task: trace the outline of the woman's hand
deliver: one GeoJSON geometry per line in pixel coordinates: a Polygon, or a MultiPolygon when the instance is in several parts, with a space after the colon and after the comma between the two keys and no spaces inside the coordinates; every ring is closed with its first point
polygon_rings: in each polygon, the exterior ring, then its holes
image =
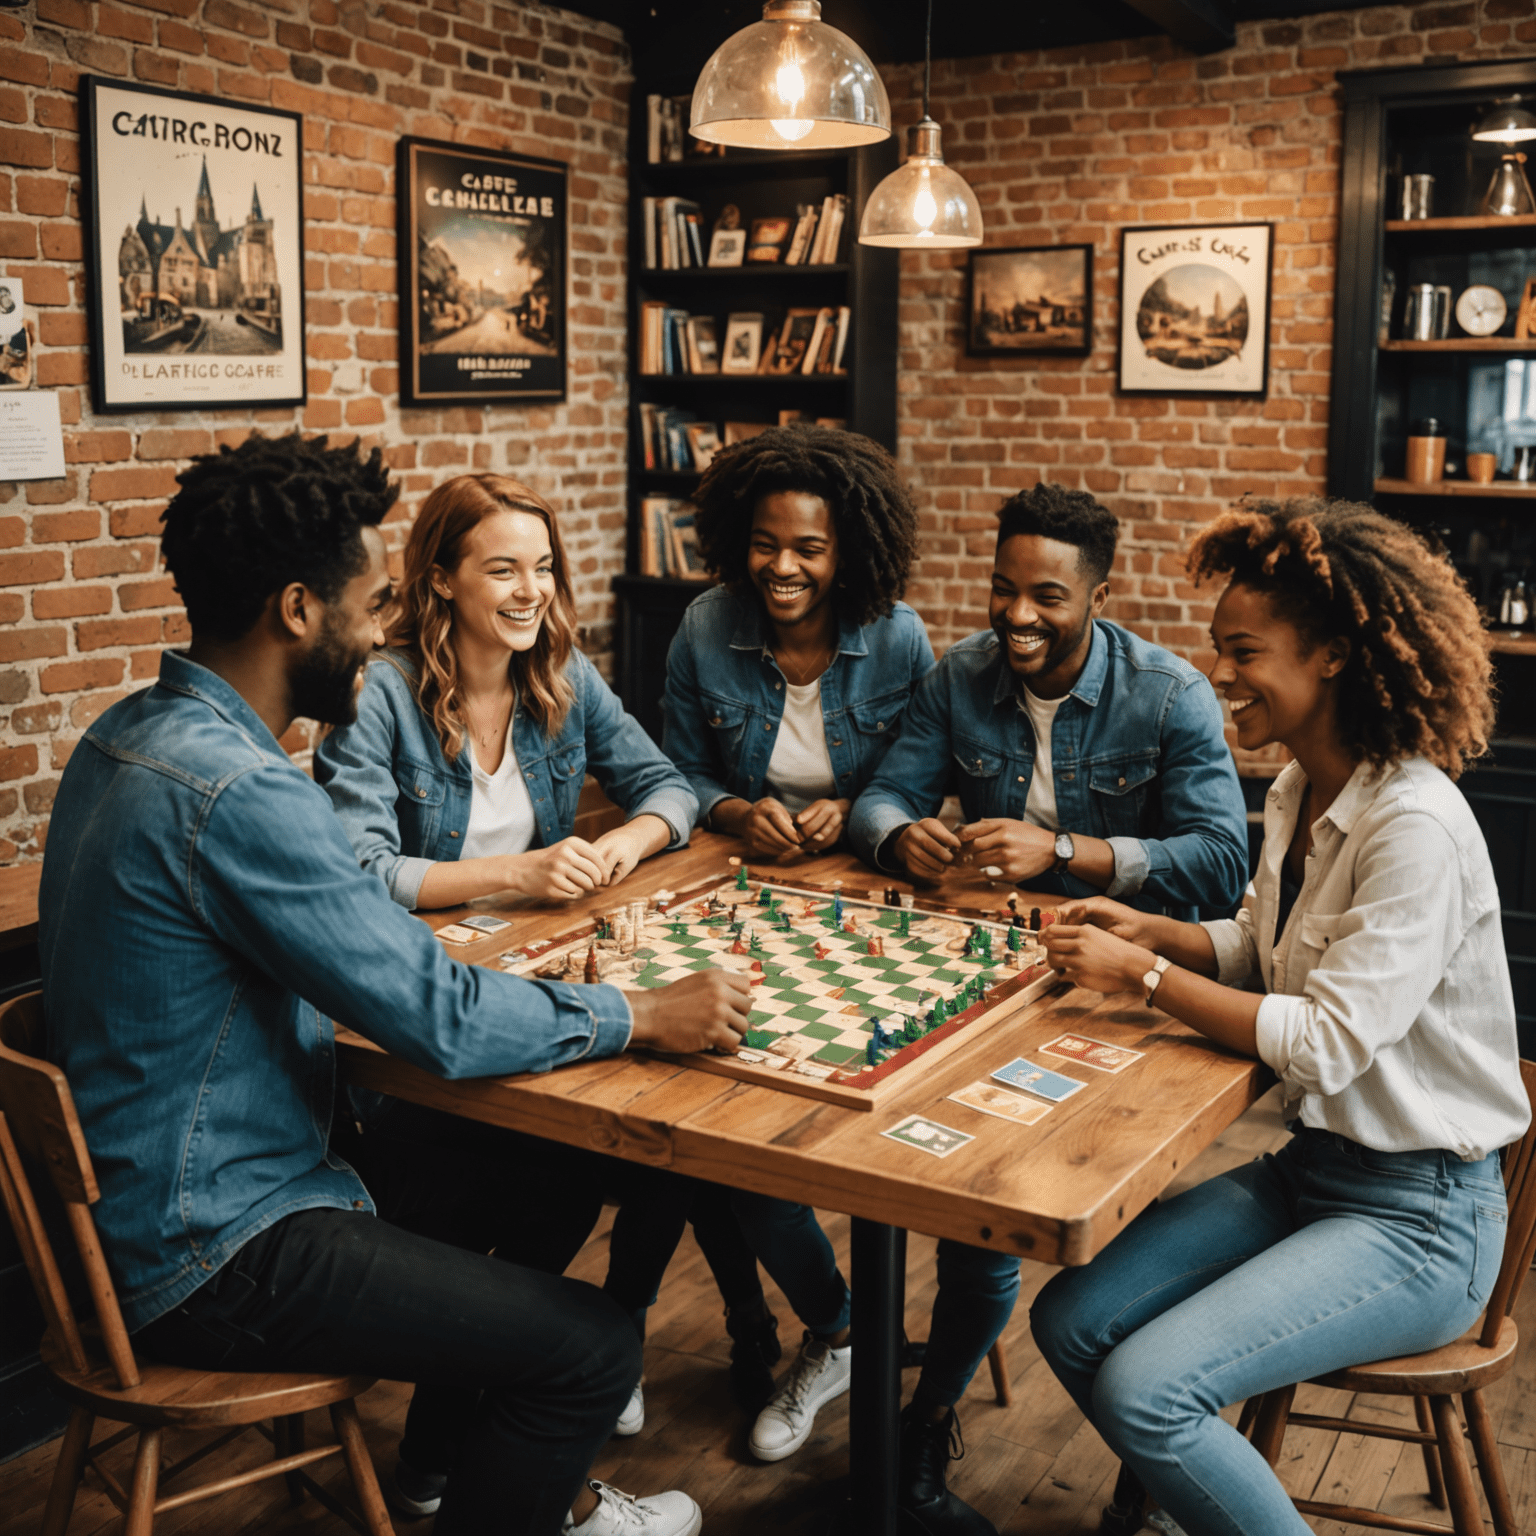
{"type": "Polygon", "coordinates": [[[801,848],[802,835],[787,807],[773,797],[765,797],[753,804],[737,798],[719,802],[710,812],[710,825],[716,830],[741,838],[751,853],[774,858],[801,848]]]}
{"type": "Polygon", "coordinates": [[[1068,900],[1057,907],[1056,922],[1069,925],[1091,925],[1130,943],[1146,949],[1157,948],[1154,932],[1157,921],[1156,917],[1105,897],[1095,897],[1068,900]]]}
{"type": "Polygon", "coordinates": [[[833,847],[841,836],[850,808],[850,801],[846,799],[818,799],[794,816],[793,820],[803,840],[803,847],[820,851],[833,847]]]}
{"type": "Polygon", "coordinates": [[[645,858],[667,846],[673,835],[670,826],[659,816],[646,813],[621,826],[600,835],[592,845],[607,871],[605,884],[617,885],[645,858]]]}
{"type": "Polygon", "coordinates": [[[571,836],[547,848],[505,857],[506,887],[534,899],[569,901],[591,893],[609,881],[609,864],[599,850],[581,838],[571,836]]]}
{"type": "Polygon", "coordinates": [[[1106,994],[1130,990],[1140,986],[1142,976],[1151,969],[1157,957],[1152,951],[1091,924],[1064,923],[1061,918],[1044,928],[1039,935],[1050,965],[1077,985],[1106,994]]]}

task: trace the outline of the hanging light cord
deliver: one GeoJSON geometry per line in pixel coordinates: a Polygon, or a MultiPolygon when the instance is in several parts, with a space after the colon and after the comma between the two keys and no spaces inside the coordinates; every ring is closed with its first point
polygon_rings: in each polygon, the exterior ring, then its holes
{"type": "Polygon", "coordinates": [[[923,117],[926,121],[930,115],[929,111],[931,68],[931,30],[933,5],[931,0],[927,0],[927,9],[925,33],[925,55],[923,85],[923,117]]]}

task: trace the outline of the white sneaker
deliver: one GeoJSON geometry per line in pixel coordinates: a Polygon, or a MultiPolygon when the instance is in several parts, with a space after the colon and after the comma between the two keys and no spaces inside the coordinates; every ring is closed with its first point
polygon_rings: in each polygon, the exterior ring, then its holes
{"type": "Polygon", "coordinates": [[[594,1479],[588,1486],[598,1494],[598,1505],[582,1524],[576,1525],[568,1514],[562,1526],[562,1536],[696,1536],[702,1525],[702,1514],[698,1505],[687,1494],[674,1490],[638,1499],[594,1479]]]}
{"type": "Polygon", "coordinates": [[[836,1349],[806,1333],[799,1355],[754,1424],[749,1441],[751,1452],[761,1461],[774,1462],[785,1458],[797,1451],[810,1435],[818,1409],[848,1391],[851,1378],[851,1345],[836,1349]]]}
{"type": "Polygon", "coordinates": [[[643,1429],[645,1420],[645,1408],[643,1394],[643,1382],[637,1382],[628,1404],[619,1417],[613,1432],[615,1436],[626,1437],[636,1435],[643,1429]]]}

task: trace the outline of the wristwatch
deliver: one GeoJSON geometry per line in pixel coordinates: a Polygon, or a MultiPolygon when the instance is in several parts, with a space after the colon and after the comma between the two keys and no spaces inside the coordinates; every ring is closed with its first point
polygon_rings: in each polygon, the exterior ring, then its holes
{"type": "Polygon", "coordinates": [[[1058,831],[1055,837],[1054,846],[1057,861],[1050,872],[1057,875],[1066,872],[1069,863],[1075,856],[1075,844],[1070,832],[1058,831]]]}
{"type": "Polygon", "coordinates": [[[1169,969],[1171,962],[1165,957],[1158,957],[1151,968],[1142,976],[1142,983],[1146,990],[1145,1003],[1149,1008],[1153,1006],[1155,993],[1164,973],[1169,969]]]}

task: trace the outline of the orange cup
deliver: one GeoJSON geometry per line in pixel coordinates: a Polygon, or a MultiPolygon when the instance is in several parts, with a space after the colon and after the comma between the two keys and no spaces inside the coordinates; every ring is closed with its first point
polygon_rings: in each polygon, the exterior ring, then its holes
{"type": "Polygon", "coordinates": [[[1497,456],[1491,453],[1469,453],[1466,460],[1467,477],[1470,481],[1483,484],[1493,483],[1497,464],[1497,456]]]}

